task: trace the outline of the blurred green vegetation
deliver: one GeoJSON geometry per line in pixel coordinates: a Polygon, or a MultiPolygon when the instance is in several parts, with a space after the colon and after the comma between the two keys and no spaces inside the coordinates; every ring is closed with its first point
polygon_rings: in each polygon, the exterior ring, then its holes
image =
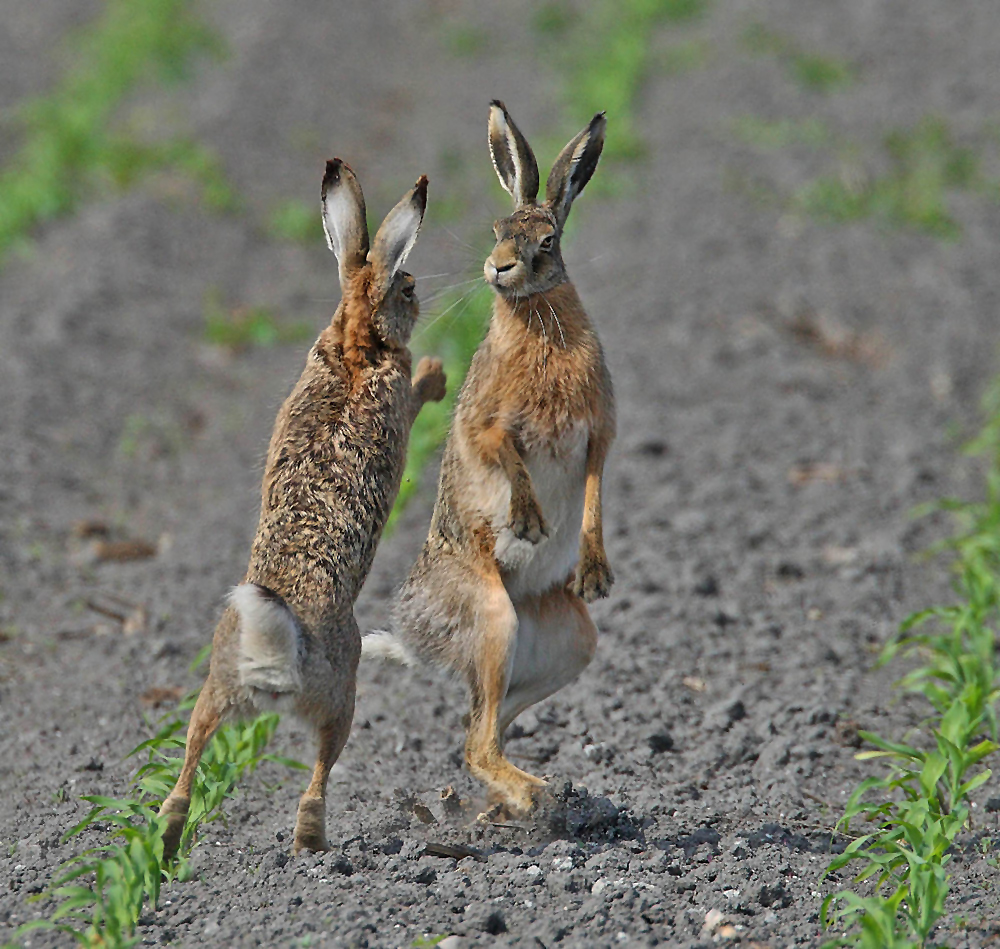
{"type": "Polygon", "coordinates": [[[991,185],[979,173],[979,160],[974,149],[956,144],[946,121],[929,115],[911,129],[893,131],[885,138],[885,148],[890,168],[884,175],[868,177],[848,172],[840,175],[822,176],[797,191],[792,200],[793,207],[817,219],[835,222],[846,222],[872,216],[882,219],[892,225],[920,230],[943,239],[954,239],[961,229],[948,210],[947,194],[951,190],[987,189],[991,185]]]}
{"type": "Polygon", "coordinates": [[[74,62],[51,93],[21,107],[16,118],[23,130],[22,146],[10,165],[0,173],[0,255],[38,224],[71,211],[88,194],[102,187],[126,187],[153,170],[172,169],[200,183],[203,199],[214,208],[231,208],[235,201],[214,155],[191,141],[144,142],[114,126],[115,109],[136,86],[146,81],[175,82],[187,76],[197,56],[221,53],[221,41],[194,16],[190,0],[107,0],[102,16],[76,36],[74,62]]]}
{"type": "Polygon", "coordinates": [[[464,293],[454,291],[446,293],[435,309],[440,311],[417,331],[412,342],[415,363],[420,355],[426,354],[441,357],[447,378],[447,396],[439,403],[425,403],[411,431],[405,470],[397,500],[386,528],[387,532],[394,527],[403,509],[418,489],[423,471],[447,435],[457,396],[468,370],[472,357],[484,336],[492,313],[493,291],[484,283],[478,283],[464,293]]]}
{"type": "Polygon", "coordinates": [[[568,110],[574,119],[583,123],[597,112],[606,111],[610,119],[604,157],[612,161],[638,159],[644,153],[643,136],[637,127],[636,106],[643,83],[655,67],[667,64],[672,71],[701,65],[707,52],[702,43],[674,49],[675,60],[671,63],[668,55],[659,62],[653,52],[652,41],[656,29],[661,26],[693,23],[708,13],[708,0],[602,0],[588,7],[579,16],[568,12],[562,18],[553,12],[560,4],[549,4],[547,16],[536,15],[536,28],[541,32],[559,28],[563,40],[558,58],[564,75],[568,110]]]}
{"type": "Polygon", "coordinates": [[[744,42],[751,51],[760,55],[772,55],[784,64],[786,70],[794,81],[807,90],[823,94],[827,94],[846,87],[853,83],[856,77],[856,70],[850,63],[831,57],[824,56],[804,50],[786,35],[769,29],[760,24],[752,24],[744,34],[744,42]]]}
{"type": "Polygon", "coordinates": [[[269,216],[266,225],[266,231],[270,237],[308,244],[325,241],[318,200],[314,206],[298,199],[289,199],[276,205],[269,216]]]}
{"type": "Polygon", "coordinates": [[[785,119],[771,121],[752,115],[742,115],[732,120],[731,127],[736,136],[746,142],[759,148],[776,149],[798,144],[812,146],[820,146],[826,144],[830,138],[829,131],[824,123],[816,119],[797,121],[785,119]]]}
{"type": "Polygon", "coordinates": [[[210,344],[238,352],[254,347],[265,347],[287,343],[309,341],[314,337],[314,328],[305,322],[279,320],[270,310],[262,306],[245,306],[229,307],[223,306],[217,292],[206,294],[204,314],[205,319],[204,340],[210,344]]]}
{"type": "Polygon", "coordinates": [[[444,39],[447,47],[452,54],[464,58],[468,58],[476,56],[486,51],[489,46],[489,36],[485,31],[473,25],[458,22],[450,25],[444,30],[444,39]]]}

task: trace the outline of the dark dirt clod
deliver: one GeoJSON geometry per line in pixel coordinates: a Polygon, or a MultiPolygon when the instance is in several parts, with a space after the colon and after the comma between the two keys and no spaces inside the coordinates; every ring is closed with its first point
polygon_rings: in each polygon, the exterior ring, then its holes
{"type": "Polygon", "coordinates": [[[502,913],[499,911],[494,911],[485,918],[481,927],[484,932],[495,936],[507,932],[507,926],[502,913]]]}
{"type": "Polygon", "coordinates": [[[714,575],[707,575],[697,582],[693,589],[696,594],[703,597],[714,597],[719,595],[720,591],[719,583],[717,579],[714,575]]]}
{"type": "Polygon", "coordinates": [[[653,754],[660,754],[674,749],[675,743],[673,738],[668,732],[660,731],[648,737],[647,741],[653,754]]]}

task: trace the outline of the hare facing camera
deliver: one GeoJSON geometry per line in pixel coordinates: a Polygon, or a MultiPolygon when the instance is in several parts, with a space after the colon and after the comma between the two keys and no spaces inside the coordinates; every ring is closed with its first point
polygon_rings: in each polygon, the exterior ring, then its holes
{"type": "Polygon", "coordinates": [[[296,713],[316,730],[319,751],[311,781],[299,804],[292,850],[326,850],[325,799],[328,775],[348,738],[354,710],[360,634],[352,611],[400,485],[410,428],[423,402],[444,398],[445,381],[439,360],[422,359],[412,379],[408,339],[418,316],[414,278],[400,268],[414,245],[426,205],[426,176],[387,215],[370,246],[362,189],[350,168],[338,158],[328,162],[322,186],[322,216],[328,243],[338,260],[342,298],[334,316],[310,350],[303,373],[278,414],[266,458],[259,523],[244,581],[232,592],[214,635],[210,671],[191,717],[182,772],[159,814],[168,816],[163,845],[166,858],[175,854],[182,836],[197,764],[208,740],[222,721],[272,708],[296,713]]]}
{"type": "Polygon", "coordinates": [[[608,594],[613,581],[602,536],[601,489],[604,461],[616,431],[612,387],[598,337],[569,278],[560,251],[560,238],[572,204],[594,173],[603,146],[605,121],[602,113],[565,146],[548,177],[545,200],[538,203],[539,176],[534,154],[502,103],[494,101],[489,118],[489,148],[500,182],[514,199],[515,212],[495,223],[496,245],[485,264],[485,278],[495,291],[492,320],[460,393],[442,463],[438,495],[426,543],[395,603],[393,632],[364,638],[364,652],[437,662],[466,678],[471,704],[465,751],[468,767],[514,815],[527,813],[545,782],[516,768],[503,755],[503,734],[518,714],[575,679],[593,658],[597,635],[585,603],[608,594]]]}

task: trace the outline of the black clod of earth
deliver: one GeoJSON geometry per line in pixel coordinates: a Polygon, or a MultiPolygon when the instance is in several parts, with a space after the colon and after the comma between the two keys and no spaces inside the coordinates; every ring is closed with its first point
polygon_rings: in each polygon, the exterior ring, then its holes
{"type": "Polygon", "coordinates": [[[332,870],[345,876],[350,876],[354,873],[354,869],[350,860],[346,857],[342,855],[337,855],[328,866],[332,870]]]}
{"type": "Polygon", "coordinates": [[[281,850],[278,850],[273,853],[270,858],[270,864],[275,868],[279,869],[285,866],[290,859],[288,854],[281,850]]]}
{"type": "Polygon", "coordinates": [[[736,722],[745,718],[747,714],[746,708],[742,700],[736,700],[725,709],[730,722],[736,722]]]}
{"type": "Polygon", "coordinates": [[[414,881],[419,884],[429,885],[435,882],[437,878],[437,874],[433,867],[425,866],[419,870],[417,874],[414,877],[414,881]]]}
{"type": "Polygon", "coordinates": [[[675,743],[673,738],[667,731],[660,731],[648,737],[647,742],[653,754],[660,754],[665,752],[674,750],[675,743]]]}
{"type": "Polygon", "coordinates": [[[709,574],[698,581],[693,588],[696,595],[704,597],[714,597],[719,595],[720,591],[719,583],[715,576],[709,574]]]}
{"type": "Polygon", "coordinates": [[[984,807],[986,811],[991,813],[1000,812],[1000,797],[990,797],[985,803],[984,807]]]}
{"type": "Polygon", "coordinates": [[[483,924],[483,931],[494,936],[507,932],[507,927],[504,918],[500,911],[494,911],[487,916],[483,924]]]}
{"type": "Polygon", "coordinates": [[[658,439],[650,439],[637,446],[637,452],[642,455],[648,457],[663,457],[668,451],[668,446],[666,442],[658,439]]]}
{"type": "Polygon", "coordinates": [[[792,901],[791,895],[787,892],[781,883],[776,883],[770,886],[764,884],[760,890],[758,896],[758,901],[764,908],[775,906],[782,908],[789,906],[792,901]]]}

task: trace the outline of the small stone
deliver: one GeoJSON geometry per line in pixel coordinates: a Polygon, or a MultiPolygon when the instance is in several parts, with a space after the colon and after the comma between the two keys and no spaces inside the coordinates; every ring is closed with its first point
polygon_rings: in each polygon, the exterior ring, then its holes
{"type": "Polygon", "coordinates": [[[449,816],[456,816],[460,814],[462,810],[462,805],[460,797],[450,784],[440,793],[440,801],[445,814],[449,816]]]}
{"type": "Polygon", "coordinates": [[[857,748],[861,747],[862,741],[859,731],[859,723],[852,719],[838,719],[835,725],[834,732],[834,740],[839,744],[845,747],[857,748]]]}
{"type": "Polygon", "coordinates": [[[424,866],[414,875],[414,881],[417,883],[427,885],[433,884],[437,878],[437,874],[434,868],[428,866],[424,866]]]}
{"type": "Polygon", "coordinates": [[[418,802],[412,806],[412,812],[416,818],[425,824],[436,824],[437,821],[432,812],[427,806],[418,802]]]}

